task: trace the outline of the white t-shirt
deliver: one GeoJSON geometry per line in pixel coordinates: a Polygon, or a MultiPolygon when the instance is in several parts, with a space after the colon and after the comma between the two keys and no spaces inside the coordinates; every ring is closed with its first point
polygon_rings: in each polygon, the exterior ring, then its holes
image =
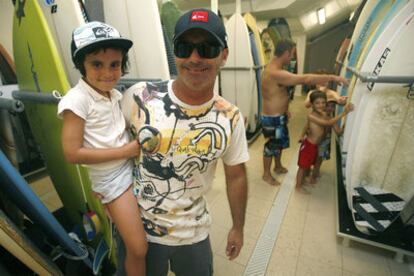
{"type": "Polygon", "coordinates": [[[222,159],[226,165],[236,165],[246,162],[249,158],[244,125],[239,109],[221,97],[216,95],[208,102],[199,106],[191,106],[180,101],[174,94],[171,87],[173,81],[156,84],[148,83],[139,83],[131,87],[138,109],[131,121],[138,131],[142,125],[136,124],[146,124],[157,129],[160,133],[160,146],[155,152],[142,154],[142,158],[137,171],[137,182],[135,187],[147,235],[148,241],[168,245],[176,245],[191,244],[204,240],[208,235],[211,220],[204,196],[210,188],[215,172],[218,159],[222,159]]]}
{"type": "MultiPolygon", "coordinates": [[[[126,127],[126,122],[120,108],[120,101],[123,95],[115,89],[110,91],[110,99],[98,93],[81,78],[77,85],[70,90],[60,101],[58,107],[58,116],[62,117],[63,111],[70,110],[78,116],[85,120],[83,147],[88,148],[109,148],[120,147],[128,143],[130,139],[126,127]]],[[[95,164],[82,165],[93,170],[115,170],[123,166],[127,159],[121,159],[95,164]]]]}

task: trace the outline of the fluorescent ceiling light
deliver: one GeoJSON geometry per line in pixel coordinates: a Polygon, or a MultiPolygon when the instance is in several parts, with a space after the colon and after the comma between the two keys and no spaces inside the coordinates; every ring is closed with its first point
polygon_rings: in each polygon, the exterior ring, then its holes
{"type": "Polygon", "coordinates": [[[321,25],[325,23],[326,21],[325,9],[323,8],[321,8],[317,10],[317,15],[319,24],[321,25]]]}

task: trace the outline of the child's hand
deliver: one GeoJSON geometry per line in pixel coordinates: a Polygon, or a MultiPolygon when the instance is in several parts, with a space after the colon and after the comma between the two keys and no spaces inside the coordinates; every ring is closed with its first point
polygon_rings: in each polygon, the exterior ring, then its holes
{"type": "Polygon", "coordinates": [[[345,96],[341,96],[337,101],[338,104],[341,105],[345,105],[347,102],[347,98],[349,97],[345,96]]]}
{"type": "Polygon", "coordinates": [[[352,103],[348,103],[345,107],[345,112],[348,113],[354,110],[354,105],[352,103]]]}

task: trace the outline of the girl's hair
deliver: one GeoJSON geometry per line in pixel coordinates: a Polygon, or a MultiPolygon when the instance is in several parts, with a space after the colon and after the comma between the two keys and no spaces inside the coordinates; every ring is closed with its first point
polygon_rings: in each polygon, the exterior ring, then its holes
{"type": "Polygon", "coordinates": [[[326,93],[323,92],[319,90],[315,90],[315,91],[311,93],[310,98],[310,102],[313,104],[316,99],[321,98],[325,99],[326,102],[327,100],[327,98],[326,93]]]}
{"type": "Polygon", "coordinates": [[[73,56],[73,61],[76,69],[78,69],[83,77],[87,76],[86,75],[86,71],[84,66],[84,62],[87,55],[90,54],[95,54],[101,51],[105,51],[108,49],[112,49],[121,51],[123,56],[122,59],[121,69],[122,71],[122,75],[124,75],[128,73],[129,64],[129,60],[127,52],[128,51],[124,48],[115,46],[113,45],[108,44],[104,45],[97,45],[96,47],[92,46],[89,47],[83,51],[78,53],[75,58],[73,56]]]}

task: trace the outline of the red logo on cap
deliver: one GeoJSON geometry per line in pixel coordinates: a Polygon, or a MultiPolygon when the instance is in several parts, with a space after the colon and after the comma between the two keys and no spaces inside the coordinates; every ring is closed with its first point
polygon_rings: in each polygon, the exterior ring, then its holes
{"type": "Polygon", "coordinates": [[[191,22],[196,22],[194,21],[203,22],[208,22],[208,12],[202,11],[196,11],[192,13],[191,18],[191,22]]]}

